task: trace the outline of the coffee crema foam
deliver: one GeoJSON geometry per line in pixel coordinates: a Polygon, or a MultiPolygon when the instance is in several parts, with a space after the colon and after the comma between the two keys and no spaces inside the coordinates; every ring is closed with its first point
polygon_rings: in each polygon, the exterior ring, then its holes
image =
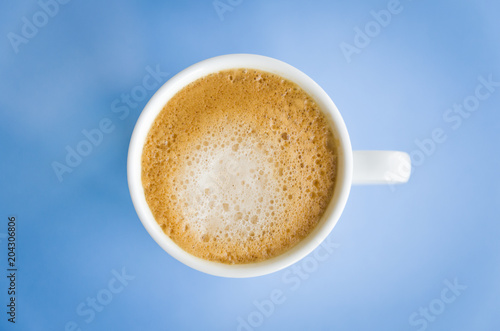
{"type": "Polygon", "coordinates": [[[287,251],[308,235],[318,223],[333,195],[337,169],[336,140],[325,117],[311,97],[294,83],[277,75],[253,69],[232,69],[208,75],[186,86],[169,101],[154,121],[145,143],[142,158],[142,182],[147,202],[156,220],[168,236],[184,250],[200,258],[230,264],[257,262],[274,257],[287,251]]]}

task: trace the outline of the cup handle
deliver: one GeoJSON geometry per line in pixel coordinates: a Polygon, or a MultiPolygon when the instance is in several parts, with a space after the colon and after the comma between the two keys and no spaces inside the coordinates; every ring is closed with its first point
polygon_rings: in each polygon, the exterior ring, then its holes
{"type": "Polygon", "coordinates": [[[397,184],[406,183],[409,179],[411,171],[411,162],[410,157],[407,153],[398,151],[353,151],[353,176],[352,183],[361,185],[380,184],[397,184]]]}

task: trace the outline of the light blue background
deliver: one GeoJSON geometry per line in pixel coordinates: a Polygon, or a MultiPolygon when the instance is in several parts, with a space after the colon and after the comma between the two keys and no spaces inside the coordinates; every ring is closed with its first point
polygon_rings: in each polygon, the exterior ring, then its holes
{"type": "Polygon", "coordinates": [[[73,320],[84,330],[236,330],[238,317],[245,319],[256,309],[252,301],[268,300],[273,289],[283,290],[286,300],[254,330],[419,330],[408,323],[410,315],[439,298],[448,278],[468,287],[427,326],[428,330],[500,330],[500,155],[498,151],[500,123],[500,89],[491,95],[456,131],[442,118],[447,109],[474,93],[480,75],[500,81],[500,6],[497,1],[401,1],[402,10],[348,64],[339,47],[342,42],[353,44],[355,27],[362,28],[373,19],[369,11],[387,9],[387,1],[282,1],[246,0],[226,13],[221,21],[211,1],[72,1],[64,5],[16,54],[7,36],[11,32],[21,34],[24,16],[30,20],[41,9],[35,1],[3,1],[0,7],[0,308],[0,330],[64,330],[66,323],[73,320]],[[442,128],[448,138],[414,170],[409,184],[396,187],[353,187],[345,212],[329,238],[341,246],[294,290],[283,279],[288,271],[251,279],[225,279],[202,274],[174,260],[151,239],[138,219],[129,196],[126,177],[126,157],[130,134],[146,100],[139,103],[123,121],[111,109],[113,101],[143,82],[147,66],[169,72],[171,76],[194,63],[213,56],[241,52],[271,56],[294,65],[317,81],[334,100],[346,121],[354,149],[391,149],[411,152],[417,149],[416,140],[428,139],[435,128],[442,128]],[[59,182],[50,164],[64,161],[67,146],[74,148],[84,137],[80,131],[94,129],[103,118],[110,118],[115,128],[76,168],[59,182]],[[15,327],[6,322],[6,245],[7,219],[12,214],[18,218],[18,313],[15,327]],[[135,277],[88,325],[75,309],[89,297],[95,297],[122,268],[135,277]]]}

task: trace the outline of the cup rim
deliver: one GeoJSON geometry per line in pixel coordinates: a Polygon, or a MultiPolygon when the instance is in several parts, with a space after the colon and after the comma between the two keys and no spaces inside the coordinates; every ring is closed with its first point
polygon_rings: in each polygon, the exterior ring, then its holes
{"type": "Polygon", "coordinates": [[[328,95],[314,80],[298,69],[286,63],[276,59],[260,55],[250,54],[229,54],[210,58],[192,65],[177,74],[162,85],[146,104],[137,121],[131,137],[127,160],[127,174],[129,190],[134,207],[143,225],[151,236],[166,252],[179,261],[192,268],[205,273],[221,277],[240,278],[254,277],[273,273],[294,264],[308,255],[324,241],[336,224],[346,204],[351,189],[353,163],[351,143],[345,124],[338,109],[328,95]],[[231,265],[199,258],[185,251],[164,233],[152,214],[147,203],[142,185],[141,172],[141,160],[145,140],[152,124],[165,105],[177,92],[190,83],[211,73],[234,68],[256,69],[273,73],[296,83],[314,99],[324,114],[333,130],[337,143],[337,151],[339,155],[337,177],[333,196],[320,221],[310,234],[289,250],[282,254],[264,261],[252,263],[231,265]]]}

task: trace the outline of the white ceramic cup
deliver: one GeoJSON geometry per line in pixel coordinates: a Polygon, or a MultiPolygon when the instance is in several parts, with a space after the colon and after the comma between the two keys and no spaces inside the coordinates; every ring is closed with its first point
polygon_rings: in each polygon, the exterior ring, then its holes
{"type": "Polygon", "coordinates": [[[301,260],[319,246],[332,230],[340,217],[349,195],[351,184],[385,184],[404,183],[410,178],[410,159],[407,153],[391,151],[352,151],[349,135],[339,111],[325,91],[307,75],[290,65],[278,60],[263,56],[247,54],[230,54],[207,59],[191,66],[174,76],[157,91],[146,105],[137,122],[133,132],[129,148],[127,165],[128,181],[131,197],[137,213],[145,228],[157,243],[174,258],[192,268],[212,275],[237,278],[258,276],[275,272],[301,260]],[[232,265],[209,261],[193,256],[179,247],[164,233],[152,214],[146,201],[141,179],[141,158],[146,137],[152,124],[165,105],[177,92],[190,83],[208,74],[231,68],[241,68],[258,69],[276,74],[296,83],[312,97],[323,111],[329,122],[339,143],[338,150],[338,170],[334,193],[328,207],[319,223],[308,236],[291,249],[283,254],[261,262],[232,265]]]}

